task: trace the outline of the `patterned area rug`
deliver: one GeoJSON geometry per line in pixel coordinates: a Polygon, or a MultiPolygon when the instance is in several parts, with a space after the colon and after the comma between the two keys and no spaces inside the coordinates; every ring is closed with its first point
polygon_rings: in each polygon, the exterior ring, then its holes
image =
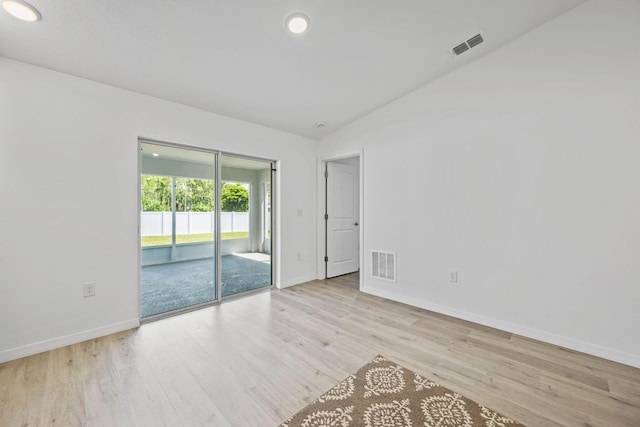
{"type": "Polygon", "coordinates": [[[377,357],[283,423],[280,427],[317,427],[324,426],[347,427],[352,426],[377,427],[510,427],[523,425],[435,383],[381,356],[377,357]]]}

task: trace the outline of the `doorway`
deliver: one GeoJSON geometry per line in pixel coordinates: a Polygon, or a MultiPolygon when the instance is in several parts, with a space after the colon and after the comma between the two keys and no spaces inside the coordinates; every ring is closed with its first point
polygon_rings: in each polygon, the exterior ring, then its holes
{"type": "Polygon", "coordinates": [[[140,316],[144,322],[207,306],[229,297],[252,292],[273,285],[271,236],[272,224],[271,189],[273,162],[212,151],[141,140],[140,144],[140,316]]]}
{"type": "Polygon", "coordinates": [[[217,157],[215,153],[172,146],[141,142],[140,146],[141,164],[140,187],[141,312],[142,319],[206,304],[217,300],[215,235],[216,231],[215,208],[216,167],[217,157]]]}
{"type": "Polygon", "coordinates": [[[360,230],[361,226],[360,201],[360,156],[354,156],[325,162],[325,170],[324,174],[325,182],[325,210],[324,214],[325,226],[325,277],[330,278],[359,271],[360,267],[360,230]]]}
{"type": "Polygon", "coordinates": [[[221,297],[224,298],[267,287],[272,285],[271,210],[271,187],[273,168],[272,162],[225,154],[221,156],[221,228],[222,233],[221,250],[221,297]]]}

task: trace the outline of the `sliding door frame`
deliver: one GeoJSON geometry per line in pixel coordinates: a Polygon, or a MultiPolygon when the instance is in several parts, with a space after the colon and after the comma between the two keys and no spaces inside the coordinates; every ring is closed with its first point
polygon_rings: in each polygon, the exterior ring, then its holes
{"type": "MultiPolygon", "coordinates": [[[[269,159],[201,147],[182,144],[173,142],[161,141],[150,138],[139,137],[137,145],[138,155],[137,196],[138,266],[137,272],[138,294],[138,316],[141,324],[147,323],[207,307],[217,305],[222,302],[265,291],[276,287],[276,256],[278,252],[276,244],[277,240],[276,217],[277,213],[276,204],[277,193],[276,188],[276,160],[269,159]],[[215,187],[214,207],[215,211],[214,222],[214,233],[216,292],[216,299],[163,313],[142,317],[142,259],[141,236],[141,213],[142,200],[141,195],[142,177],[142,147],[143,143],[202,152],[215,155],[215,187]],[[271,167],[271,215],[270,219],[271,227],[271,285],[233,295],[222,297],[222,274],[221,231],[220,227],[221,221],[221,200],[220,193],[222,185],[222,156],[227,156],[270,163],[271,167]]],[[[175,242],[175,229],[172,238],[175,242]]],[[[175,219],[172,224],[175,228],[175,219]]]]}
{"type": "MultiPolygon", "coordinates": [[[[216,188],[217,194],[220,194],[222,183],[222,165],[221,156],[233,157],[241,159],[252,160],[269,163],[271,171],[270,175],[271,191],[271,214],[270,218],[271,236],[271,248],[270,255],[271,259],[270,263],[271,271],[271,284],[260,288],[222,297],[222,267],[221,236],[217,239],[217,243],[220,247],[216,247],[216,254],[218,258],[218,286],[217,290],[219,293],[221,302],[235,299],[276,288],[276,275],[275,250],[276,246],[275,231],[275,210],[276,200],[274,194],[278,193],[274,189],[275,185],[276,171],[276,167],[277,161],[259,157],[221,151],[217,151],[217,163],[216,188]]],[[[221,224],[221,207],[216,205],[217,213],[217,219],[221,224]]],[[[221,204],[221,197],[216,197],[216,204],[221,204]]],[[[256,189],[251,190],[256,192],[256,189]]]]}

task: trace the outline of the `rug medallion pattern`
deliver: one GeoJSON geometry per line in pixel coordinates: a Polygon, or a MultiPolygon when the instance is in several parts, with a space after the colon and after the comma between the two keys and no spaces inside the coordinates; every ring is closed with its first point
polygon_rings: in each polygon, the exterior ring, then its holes
{"type": "Polygon", "coordinates": [[[372,361],[325,393],[302,410],[284,422],[280,427],[350,427],[354,426],[373,427],[514,427],[523,425],[409,370],[381,356],[377,356],[372,361]]]}

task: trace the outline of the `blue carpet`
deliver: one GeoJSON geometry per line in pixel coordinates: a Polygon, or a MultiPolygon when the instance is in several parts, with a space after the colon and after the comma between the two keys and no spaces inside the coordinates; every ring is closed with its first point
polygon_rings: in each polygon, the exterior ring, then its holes
{"type": "MultiPolygon", "coordinates": [[[[142,317],[144,317],[215,300],[214,258],[208,258],[199,260],[187,261],[142,267],[142,317]]],[[[258,261],[239,256],[230,255],[222,257],[222,295],[227,296],[260,288],[271,285],[271,263],[258,261]]]]}

